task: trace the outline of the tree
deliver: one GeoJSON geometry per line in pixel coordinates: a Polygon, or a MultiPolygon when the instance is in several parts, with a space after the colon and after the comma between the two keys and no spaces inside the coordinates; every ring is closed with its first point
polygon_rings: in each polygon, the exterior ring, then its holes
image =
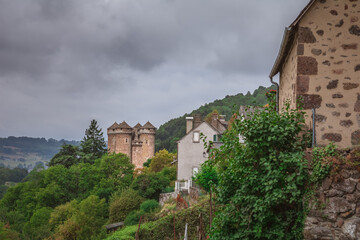
{"type": "Polygon", "coordinates": [[[80,160],[80,154],[79,147],[72,145],[64,143],[61,148],[59,152],[50,160],[49,165],[49,166],[62,165],[68,168],[75,164],[77,164],[80,160]]]}
{"type": "Polygon", "coordinates": [[[204,190],[210,193],[210,200],[209,198],[210,207],[209,224],[211,229],[213,211],[212,196],[213,189],[218,183],[218,178],[216,170],[210,160],[208,160],[201,165],[200,171],[196,174],[194,179],[196,183],[200,185],[204,190]]]}
{"type": "Polygon", "coordinates": [[[208,113],[204,119],[205,122],[206,120],[206,122],[211,124],[212,119],[212,115],[217,114],[215,115],[220,115],[219,111],[216,109],[212,110],[209,114],[208,113]]]}
{"type": "Polygon", "coordinates": [[[83,161],[93,163],[95,159],[100,158],[103,154],[107,153],[106,144],[104,140],[102,129],[98,126],[97,122],[94,118],[90,124],[89,128],[85,130],[85,135],[80,145],[81,146],[81,150],[83,154],[83,161]]]}
{"type": "Polygon", "coordinates": [[[151,160],[149,167],[149,170],[153,172],[159,172],[165,167],[169,167],[171,163],[176,155],[172,153],[170,153],[165,149],[163,149],[156,153],[155,154],[155,155],[151,160]]]}
{"type": "Polygon", "coordinates": [[[160,173],[155,173],[149,172],[151,173],[147,173],[139,175],[133,182],[131,186],[131,188],[137,190],[142,197],[152,199],[158,200],[160,194],[165,187],[169,186],[170,182],[170,180],[162,174],[160,173]]]}
{"type": "Polygon", "coordinates": [[[306,182],[309,178],[307,170],[307,163],[304,159],[299,133],[302,131],[304,123],[304,113],[297,109],[291,110],[288,104],[279,114],[271,107],[262,111],[257,110],[245,119],[236,119],[231,129],[223,135],[222,140],[224,144],[215,156],[214,162],[218,170],[218,184],[216,188],[216,201],[219,207],[212,224],[211,239],[302,239],[302,234],[305,212],[303,204],[306,182]],[[245,144],[239,143],[239,134],[245,137],[245,144]]]}
{"type": "Polygon", "coordinates": [[[119,197],[116,197],[111,201],[109,209],[109,220],[111,223],[116,222],[123,221],[130,212],[139,208],[141,203],[144,201],[144,198],[140,196],[138,192],[132,189],[127,189],[121,193],[119,197]]]}
{"type": "Polygon", "coordinates": [[[37,239],[42,240],[40,239],[45,239],[50,236],[51,232],[51,228],[48,223],[52,210],[52,209],[44,207],[35,211],[33,215],[30,219],[25,225],[23,229],[23,232],[27,239],[37,239]]]}
{"type": "Polygon", "coordinates": [[[58,206],[51,215],[49,222],[55,229],[55,239],[103,239],[103,226],[106,221],[106,216],[107,214],[105,200],[103,199],[100,200],[97,196],[92,195],[78,203],[74,200],[67,204],[58,206]]]}

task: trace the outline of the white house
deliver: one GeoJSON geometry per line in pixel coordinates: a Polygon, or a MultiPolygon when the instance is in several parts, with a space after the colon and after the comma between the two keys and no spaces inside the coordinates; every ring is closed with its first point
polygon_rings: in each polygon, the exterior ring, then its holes
{"type": "Polygon", "coordinates": [[[213,114],[210,123],[201,120],[201,116],[197,115],[194,117],[186,117],[186,134],[183,138],[178,141],[178,150],[177,152],[178,156],[177,179],[175,186],[175,191],[184,190],[188,190],[191,185],[192,187],[192,178],[198,171],[202,163],[206,161],[208,156],[207,149],[205,149],[203,141],[200,136],[203,135],[208,143],[210,141],[214,142],[213,147],[219,147],[222,143],[220,142],[222,133],[227,129],[227,123],[225,120],[224,116],[215,114],[213,114]]]}

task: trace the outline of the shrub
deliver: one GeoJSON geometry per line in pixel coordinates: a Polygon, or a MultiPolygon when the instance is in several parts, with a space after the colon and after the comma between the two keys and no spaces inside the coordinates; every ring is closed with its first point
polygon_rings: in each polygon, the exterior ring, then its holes
{"type": "Polygon", "coordinates": [[[145,212],[147,213],[151,212],[160,207],[159,203],[155,200],[148,200],[144,201],[140,206],[140,209],[145,212]]]}
{"type": "Polygon", "coordinates": [[[138,192],[132,189],[128,189],[124,191],[123,191],[118,198],[114,198],[110,204],[109,211],[109,221],[112,222],[116,222],[123,221],[130,212],[139,208],[140,204],[144,201],[144,198],[139,195],[138,192]]]}
{"type": "Polygon", "coordinates": [[[150,199],[154,199],[158,200],[160,194],[163,189],[169,185],[170,181],[169,179],[164,176],[160,173],[147,173],[145,174],[139,175],[133,182],[131,186],[134,190],[137,190],[142,197],[150,199]]]}
{"type": "Polygon", "coordinates": [[[211,239],[302,239],[302,234],[305,212],[302,200],[306,191],[306,182],[309,178],[307,170],[307,164],[303,157],[300,134],[303,128],[304,118],[304,113],[296,109],[291,111],[288,104],[279,114],[271,108],[251,114],[245,119],[237,119],[233,124],[231,130],[224,134],[222,139],[224,144],[211,161],[218,170],[218,183],[215,188],[218,207],[212,226],[211,239]],[[239,143],[239,134],[245,138],[245,144],[239,143]]]}
{"type": "Polygon", "coordinates": [[[141,210],[135,210],[137,211],[132,211],[132,212],[128,214],[124,221],[125,226],[129,226],[138,224],[140,220],[141,217],[145,215],[145,212],[141,210]]]}

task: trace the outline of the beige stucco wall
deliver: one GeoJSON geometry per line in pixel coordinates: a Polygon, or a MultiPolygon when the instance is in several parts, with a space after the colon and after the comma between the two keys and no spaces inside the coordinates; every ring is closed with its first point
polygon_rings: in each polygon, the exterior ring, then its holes
{"type": "Polygon", "coordinates": [[[306,106],[308,115],[307,122],[311,123],[311,107],[317,108],[316,122],[316,135],[318,144],[324,145],[333,140],[339,147],[352,147],[360,144],[360,90],[359,85],[360,79],[360,4],[357,0],[320,0],[315,3],[300,21],[296,42],[290,55],[294,55],[294,49],[304,49],[296,52],[298,62],[285,65],[279,84],[287,87],[280,88],[280,97],[291,95],[288,81],[296,84],[296,96],[303,96],[306,101],[306,106]],[[293,70],[289,68],[291,64],[297,65],[295,81],[292,76],[293,70]]]}
{"type": "Polygon", "coordinates": [[[178,158],[177,179],[178,181],[185,180],[189,180],[193,175],[193,168],[200,168],[200,165],[208,158],[202,153],[206,152],[202,139],[198,143],[193,142],[193,132],[198,131],[202,133],[206,136],[208,140],[213,140],[213,135],[218,134],[214,129],[210,127],[207,123],[203,122],[197,127],[178,142],[178,158]]]}

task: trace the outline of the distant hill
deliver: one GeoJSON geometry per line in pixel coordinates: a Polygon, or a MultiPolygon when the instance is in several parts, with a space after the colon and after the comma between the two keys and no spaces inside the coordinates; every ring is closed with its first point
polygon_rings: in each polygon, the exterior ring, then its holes
{"type": "Polygon", "coordinates": [[[44,138],[18,137],[11,136],[7,138],[0,138],[0,167],[14,168],[16,167],[25,168],[31,170],[36,164],[41,164],[45,165],[60,149],[64,143],[69,144],[76,145],[80,145],[79,141],[56,140],[51,138],[47,140],[44,138]]]}
{"type": "Polygon", "coordinates": [[[171,120],[160,126],[156,133],[156,146],[155,144],[156,151],[163,149],[167,149],[168,151],[172,152],[176,151],[177,147],[177,141],[185,135],[185,117],[194,115],[195,114],[200,114],[204,117],[215,109],[219,111],[220,114],[225,115],[228,121],[233,114],[233,113],[237,112],[240,106],[240,105],[261,106],[265,105],[267,101],[265,93],[271,89],[276,89],[273,87],[265,87],[261,86],[252,93],[252,94],[248,91],[245,95],[241,93],[231,96],[227,95],[225,98],[206,104],[191,112],[180,117],[171,120]]]}

